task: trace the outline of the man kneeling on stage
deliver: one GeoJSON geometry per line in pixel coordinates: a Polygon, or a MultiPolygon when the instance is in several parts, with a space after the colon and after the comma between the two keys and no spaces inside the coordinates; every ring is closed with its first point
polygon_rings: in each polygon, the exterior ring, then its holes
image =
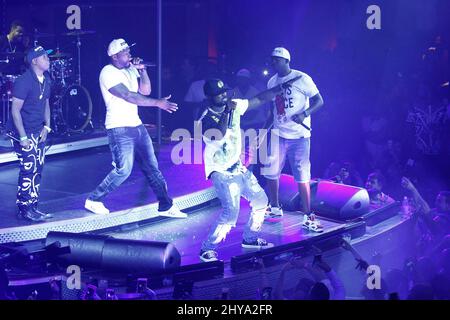
{"type": "Polygon", "coordinates": [[[261,93],[255,97],[248,100],[236,99],[228,99],[227,94],[228,89],[220,79],[212,79],[207,81],[204,86],[204,92],[208,100],[209,106],[203,113],[200,119],[202,126],[203,139],[206,145],[204,155],[206,177],[211,179],[223,209],[219,217],[211,229],[207,239],[202,245],[200,253],[200,259],[205,262],[218,260],[215,249],[236,224],[239,215],[241,194],[249,201],[252,209],[248,222],[244,229],[242,247],[254,249],[262,249],[274,246],[265,240],[257,237],[263,224],[268,202],[266,194],[251,171],[247,170],[240,160],[241,150],[241,137],[240,118],[248,108],[252,108],[270,101],[281,91],[283,87],[298,79],[293,79],[276,87],[261,93]]]}

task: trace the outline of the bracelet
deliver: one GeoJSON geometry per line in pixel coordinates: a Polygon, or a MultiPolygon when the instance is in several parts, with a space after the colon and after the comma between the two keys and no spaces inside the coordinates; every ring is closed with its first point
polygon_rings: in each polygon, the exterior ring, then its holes
{"type": "Polygon", "coordinates": [[[44,125],[44,127],[47,131],[49,133],[53,130],[48,126],[44,125]]]}
{"type": "Polygon", "coordinates": [[[27,136],[24,136],[20,137],[20,141],[22,141],[20,142],[28,140],[28,137],[27,136]]]}

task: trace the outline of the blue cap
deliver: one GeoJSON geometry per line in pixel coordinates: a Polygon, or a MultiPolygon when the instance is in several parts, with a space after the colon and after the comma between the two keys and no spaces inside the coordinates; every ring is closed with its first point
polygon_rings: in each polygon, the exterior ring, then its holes
{"type": "Polygon", "coordinates": [[[32,60],[41,56],[45,54],[49,54],[53,52],[53,50],[43,50],[45,49],[41,46],[37,46],[35,47],[30,49],[27,54],[26,59],[29,64],[31,64],[32,60]]]}

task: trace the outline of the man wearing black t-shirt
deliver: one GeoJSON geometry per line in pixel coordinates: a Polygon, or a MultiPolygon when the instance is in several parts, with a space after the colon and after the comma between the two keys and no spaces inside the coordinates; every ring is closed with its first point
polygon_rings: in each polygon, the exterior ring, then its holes
{"type": "Polygon", "coordinates": [[[3,59],[8,58],[8,63],[4,63],[0,64],[0,73],[14,75],[20,74],[24,71],[25,67],[24,60],[24,53],[27,47],[26,44],[28,38],[24,34],[25,30],[23,24],[19,21],[14,21],[11,25],[10,32],[6,35],[0,35],[0,59],[5,60],[3,59]]]}
{"type": "Polygon", "coordinates": [[[28,51],[26,59],[30,68],[15,81],[13,89],[13,97],[11,110],[12,118],[8,125],[14,148],[20,163],[20,169],[18,185],[17,202],[19,209],[19,216],[31,221],[40,222],[53,216],[40,212],[37,208],[39,197],[39,191],[41,176],[45,155],[45,142],[50,131],[50,109],[49,105],[50,91],[50,77],[46,73],[50,64],[48,56],[51,50],[46,51],[39,46],[28,51]]]}

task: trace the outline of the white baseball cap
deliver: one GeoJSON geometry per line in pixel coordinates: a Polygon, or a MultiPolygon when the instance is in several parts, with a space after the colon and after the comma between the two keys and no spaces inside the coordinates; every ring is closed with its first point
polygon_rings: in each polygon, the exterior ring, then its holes
{"type": "Polygon", "coordinates": [[[136,43],[131,44],[133,45],[128,45],[126,41],[123,39],[115,39],[109,44],[107,52],[108,56],[111,56],[118,53],[123,50],[134,46],[136,43]]]}
{"type": "Polygon", "coordinates": [[[289,62],[291,59],[291,58],[290,54],[288,50],[282,47],[276,47],[272,52],[272,56],[276,57],[280,57],[288,60],[289,62]]]}

